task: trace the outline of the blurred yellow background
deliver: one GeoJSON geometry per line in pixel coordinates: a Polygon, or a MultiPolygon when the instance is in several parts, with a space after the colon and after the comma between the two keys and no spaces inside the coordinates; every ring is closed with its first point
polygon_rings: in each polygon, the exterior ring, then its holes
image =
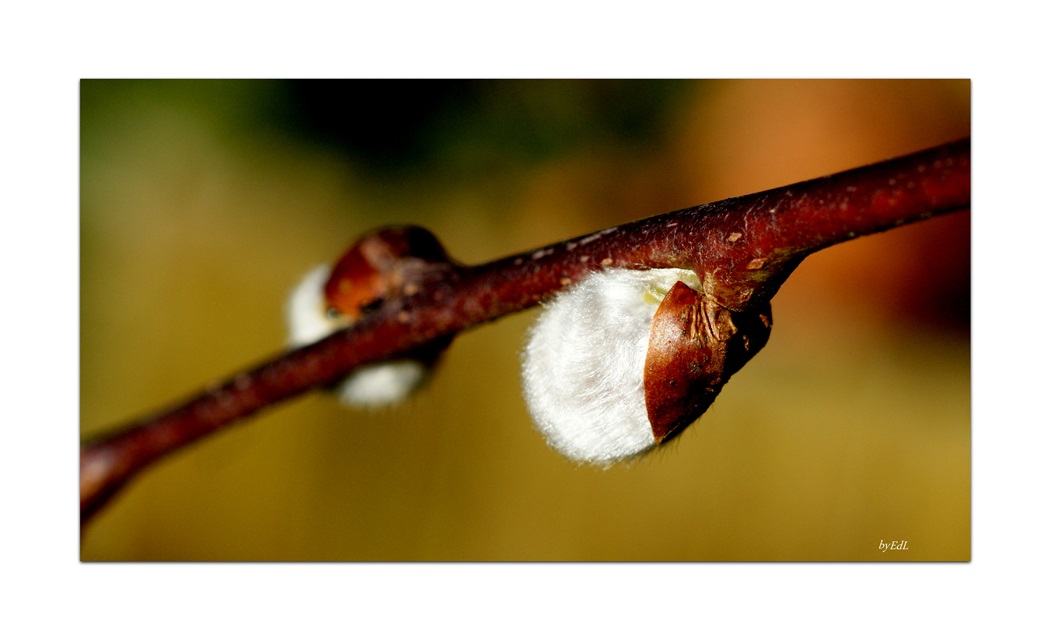
{"type": "MultiPolygon", "coordinates": [[[[81,537],[82,560],[969,560],[970,553],[969,218],[961,213],[833,247],[806,260],[774,299],[771,342],[728,386],[707,414],[668,447],[635,464],[606,470],[575,466],[549,449],[531,425],[520,394],[519,354],[532,311],[477,328],[456,338],[432,384],[403,407],[376,413],[348,410],[320,393],[293,400],[179,453],[148,470],[96,518],[81,537]],[[908,551],[880,552],[879,543],[908,540],[908,551]]],[[[969,81],[542,81],[455,82],[82,81],[81,94],[81,438],[167,405],[283,349],[283,299],[304,272],[337,257],[356,236],[381,224],[418,223],[431,229],[459,261],[481,262],[643,217],[832,173],[970,135],[969,81]]]]}

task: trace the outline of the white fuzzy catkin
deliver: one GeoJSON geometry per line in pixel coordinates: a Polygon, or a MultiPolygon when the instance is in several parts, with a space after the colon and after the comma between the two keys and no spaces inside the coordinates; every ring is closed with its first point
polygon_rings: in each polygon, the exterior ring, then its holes
{"type": "Polygon", "coordinates": [[[678,269],[629,270],[613,269],[593,273],[546,304],[530,331],[523,357],[524,394],[529,413],[551,446],[571,459],[603,466],[644,453],[656,444],[647,413],[643,384],[644,368],[653,316],[667,291],[679,280],[698,290],[700,286],[695,272],[678,269]]]}
{"type": "MultiPolygon", "coordinates": [[[[351,406],[366,407],[381,407],[399,402],[420,386],[426,378],[428,370],[422,363],[409,359],[403,359],[365,365],[358,368],[337,385],[336,393],[341,401],[351,406]]],[[[307,273],[290,295],[286,308],[286,319],[289,331],[289,344],[293,347],[299,347],[316,341],[346,326],[346,322],[329,317],[323,289],[329,275],[329,266],[321,265],[307,273]]]]}

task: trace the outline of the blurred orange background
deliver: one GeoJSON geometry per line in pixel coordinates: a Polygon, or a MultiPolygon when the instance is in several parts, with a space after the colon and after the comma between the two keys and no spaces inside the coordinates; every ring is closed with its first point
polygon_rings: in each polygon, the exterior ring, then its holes
{"type": "MultiPolygon", "coordinates": [[[[475,329],[456,338],[432,384],[403,407],[376,413],[349,410],[321,393],[293,400],[168,458],[143,474],[86,528],[81,541],[82,560],[968,560],[970,556],[970,230],[968,214],[956,214],[846,243],[806,259],[773,300],[774,329],[768,346],[732,380],[706,415],[666,448],[635,464],[602,470],[574,465],[550,450],[532,427],[520,395],[519,354],[532,311],[475,329]],[[908,551],[879,552],[879,543],[908,540],[908,551]]],[[[461,262],[481,262],[643,217],[828,174],[970,135],[969,81],[335,81],[90,81],[81,84],[81,438],[157,409],[283,349],[283,300],[304,272],[335,259],[356,236],[382,224],[418,223],[431,229],[461,262]]]]}

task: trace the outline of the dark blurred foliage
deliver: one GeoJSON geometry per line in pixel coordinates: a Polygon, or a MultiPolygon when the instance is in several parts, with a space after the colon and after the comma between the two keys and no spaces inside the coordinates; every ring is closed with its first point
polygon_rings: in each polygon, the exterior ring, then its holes
{"type": "Polygon", "coordinates": [[[338,151],[376,173],[435,172],[466,178],[479,171],[500,171],[500,162],[541,162],[584,145],[611,145],[654,146],[663,141],[665,114],[687,87],[682,81],[629,81],[601,80],[583,81],[457,80],[364,80],[355,82],[304,80],[282,83],[283,102],[275,102],[274,122],[291,134],[338,151]]]}
{"type": "Polygon", "coordinates": [[[926,236],[909,258],[909,264],[905,269],[914,274],[923,274],[921,279],[915,278],[902,280],[902,290],[899,294],[902,312],[910,317],[914,323],[927,326],[934,332],[938,331],[956,333],[968,336],[970,330],[971,312],[971,283],[970,279],[971,245],[970,227],[968,217],[958,216],[951,219],[929,222],[931,234],[926,236]],[[928,257],[937,257],[936,261],[929,261],[928,257]]]}

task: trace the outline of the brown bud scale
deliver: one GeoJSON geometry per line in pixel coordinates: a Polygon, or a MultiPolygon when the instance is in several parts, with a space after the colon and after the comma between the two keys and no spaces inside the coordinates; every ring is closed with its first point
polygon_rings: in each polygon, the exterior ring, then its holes
{"type": "Polygon", "coordinates": [[[423,228],[414,226],[405,226],[380,229],[363,237],[348,249],[334,266],[324,287],[326,300],[334,311],[352,322],[381,305],[384,300],[403,292],[408,295],[418,292],[426,280],[454,266],[434,234],[423,228]]]}
{"type": "Polygon", "coordinates": [[[661,443],[673,437],[705,412],[731,376],[765,345],[771,328],[771,313],[768,303],[757,309],[735,313],[679,281],[669,290],[656,311],[650,331],[650,341],[645,363],[644,383],[646,408],[656,442],[661,443]]]}

